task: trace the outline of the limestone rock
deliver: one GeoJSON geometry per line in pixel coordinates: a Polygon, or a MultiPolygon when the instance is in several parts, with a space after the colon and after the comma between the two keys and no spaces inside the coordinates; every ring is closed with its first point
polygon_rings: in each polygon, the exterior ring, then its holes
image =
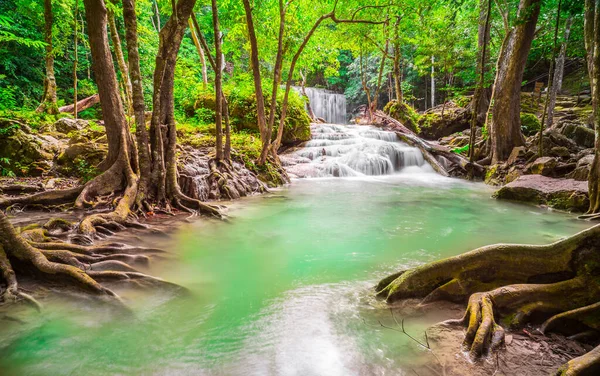
{"type": "Polygon", "coordinates": [[[551,176],[558,163],[557,158],[549,157],[540,157],[533,162],[527,166],[527,170],[530,174],[534,174],[547,176],[551,176]]]}
{"type": "Polygon", "coordinates": [[[574,179],[559,179],[538,175],[524,175],[503,187],[494,194],[495,198],[532,203],[538,205],[547,205],[556,209],[580,212],[586,211],[589,207],[588,188],[587,182],[572,180],[574,179]]]}
{"type": "Polygon", "coordinates": [[[586,126],[575,123],[566,123],[560,128],[560,133],[572,140],[578,145],[582,147],[589,148],[594,147],[595,136],[594,131],[586,126]]]}

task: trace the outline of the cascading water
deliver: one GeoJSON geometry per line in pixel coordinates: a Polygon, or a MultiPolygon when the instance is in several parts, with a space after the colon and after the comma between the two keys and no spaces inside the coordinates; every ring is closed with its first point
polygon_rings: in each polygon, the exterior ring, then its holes
{"type": "MultiPolygon", "coordinates": [[[[323,118],[327,123],[342,124],[347,124],[346,113],[346,99],[344,94],[339,94],[328,90],[308,87],[307,86],[304,90],[309,99],[311,107],[316,117],[323,118]]],[[[301,92],[301,87],[295,87],[293,88],[299,92],[301,92]]]]}
{"type": "Polygon", "coordinates": [[[281,157],[282,162],[291,175],[297,177],[340,177],[384,175],[389,175],[410,168],[415,168],[423,172],[431,172],[431,168],[424,160],[420,150],[400,142],[394,132],[383,131],[371,126],[324,124],[312,124],[311,129],[313,138],[301,147],[281,157]]]}

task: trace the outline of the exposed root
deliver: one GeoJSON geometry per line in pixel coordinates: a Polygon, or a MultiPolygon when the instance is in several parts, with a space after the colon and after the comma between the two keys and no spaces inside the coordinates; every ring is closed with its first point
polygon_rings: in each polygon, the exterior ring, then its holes
{"type": "Polygon", "coordinates": [[[10,263],[9,259],[19,260],[19,267],[30,267],[46,275],[66,276],[67,280],[79,287],[103,299],[109,297],[108,301],[121,307],[125,307],[120,298],[111,290],[101,285],[98,281],[134,281],[137,285],[150,286],[158,285],[172,287],[178,286],[141,273],[129,264],[146,264],[150,261],[147,256],[134,254],[138,252],[157,253],[161,250],[132,247],[117,243],[87,247],[54,241],[48,242],[43,239],[39,242],[26,240],[17,233],[8,220],[4,213],[0,211],[0,275],[6,282],[7,288],[0,292],[0,299],[5,302],[19,300],[24,300],[39,308],[39,303],[32,297],[18,289],[16,275],[10,263]]]}
{"type": "Polygon", "coordinates": [[[6,283],[6,287],[4,291],[0,290],[0,300],[4,302],[15,302],[21,299],[33,306],[36,310],[40,311],[42,307],[40,303],[30,295],[23,292],[24,291],[19,291],[16,275],[1,244],[0,247],[0,272],[6,283]]]}
{"type": "Polygon", "coordinates": [[[600,325],[600,320],[597,319],[600,317],[600,302],[596,302],[596,303],[557,314],[545,321],[540,330],[544,333],[548,331],[559,329],[559,326],[568,324],[568,321],[576,321],[581,322],[587,326],[592,328],[599,329],[600,325]]]}
{"type": "Polygon", "coordinates": [[[72,203],[79,195],[83,191],[83,187],[80,186],[64,190],[54,190],[42,192],[26,196],[7,197],[0,199],[0,208],[7,208],[14,205],[28,206],[29,205],[56,205],[68,203],[72,203]]]}
{"type": "Polygon", "coordinates": [[[558,376],[592,376],[600,374],[600,345],[586,354],[571,360],[559,369],[556,374],[558,376]]]}
{"type": "MultiPolygon", "coordinates": [[[[548,318],[542,327],[542,331],[561,329],[577,321],[576,334],[586,336],[599,334],[588,329],[600,329],[600,267],[600,256],[597,251],[600,247],[600,224],[566,239],[547,245],[510,245],[502,244],[483,247],[461,255],[397,273],[382,280],[377,287],[377,293],[389,302],[409,298],[421,298],[421,304],[443,299],[460,302],[469,297],[466,312],[462,319],[448,321],[444,324],[458,324],[466,327],[464,345],[472,361],[502,346],[505,331],[497,319],[502,318],[502,324],[510,327],[523,325],[534,320],[548,318]]],[[[579,369],[590,369],[599,364],[598,359],[599,352],[565,365],[568,375],[581,375],[579,369]]]]}

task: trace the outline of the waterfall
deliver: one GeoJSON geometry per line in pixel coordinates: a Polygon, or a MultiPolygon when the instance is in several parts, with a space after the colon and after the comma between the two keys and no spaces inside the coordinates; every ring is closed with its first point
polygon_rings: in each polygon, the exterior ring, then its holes
{"type": "MultiPolygon", "coordinates": [[[[308,87],[306,87],[305,92],[308,97],[315,116],[322,118],[328,123],[339,124],[347,124],[346,113],[346,99],[344,94],[339,94],[328,90],[308,87]]],[[[296,91],[301,92],[301,87],[293,87],[296,91]]]]}
{"type": "Polygon", "coordinates": [[[425,172],[433,171],[425,161],[420,150],[399,141],[394,132],[383,131],[371,126],[326,124],[313,124],[311,127],[312,139],[299,148],[280,157],[289,174],[295,177],[344,177],[359,176],[388,175],[400,172],[410,168],[425,172]]]}

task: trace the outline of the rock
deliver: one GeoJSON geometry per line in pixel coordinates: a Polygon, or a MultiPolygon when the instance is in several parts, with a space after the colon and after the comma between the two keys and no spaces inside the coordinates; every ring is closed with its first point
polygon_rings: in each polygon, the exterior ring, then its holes
{"type": "Polygon", "coordinates": [[[9,161],[2,166],[18,175],[30,174],[35,175],[39,175],[43,173],[51,167],[51,163],[54,157],[53,150],[53,146],[44,139],[34,134],[29,134],[19,127],[7,129],[0,134],[0,158],[5,158],[9,161]]]}
{"type": "Polygon", "coordinates": [[[553,172],[556,167],[558,163],[556,159],[552,157],[540,157],[533,162],[527,166],[527,172],[531,174],[535,174],[547,176],[552,176],[553,172]]]}
{"type": "Polygon", "coordinates": [[[56,132],[61,133],[66,135],[71,132],[78,131],[88,127],[88,121],[82,119],[62,118],[54,123],[42,128],[42,132],[56,132]]]}
{"type": "Polygon", "coordinates": [[[524,158],[526,154],[526,149],[523,145],[518,147],[514,147],[507,161],[508,165],[514,165],[518,158],[524,158]]]}
{"type": "Polygon", "coordinates": [[[566,177],[572,179],[580,181],[588,181],[589,174],[594,157],[593,155],[586,155],[580,159],[577,163],[576,167],[573,171],[566,175],[566,177]]]}
{"type": "Polygon", "coordinates": [[[592,148],[594,146],[595,138],[595,134],[593,130],[582,125],[575,123],[569,123],[564,124],[560,129],[560,133],[572,140],[578,145],[582,147],[588,148],[592,148]]]}
{"type": "Polygon", "coordinates": [[[59,172],[67,175],[85,177],[90,175],[98,164],[103,161],[107,154],[107,146],[103,144],[93,143],[87,142],[89,143],[77,143],[69,146],[58,156],[57,161],[59,172]]]}
{"type": "Polygon", "coordinates": [[[512,166],[506,175],[505,180],[506,183],[509,183],[517,179],[524,174],[524,172],[520,166],[512,166]]]}
{"type": "Polygon", "coordinates": [[[551,148],[549,155],[556,157],[561,157],[568,158],[570,155],[569,149],[563,146],[558,146],[551,148]]]}
{"type": "Polygon", "coordinates": [[[526,202],[538,205],[547,205],[553,208],[570,211],[583,212],[589,208],[588,189],[587,182],[578,181],[571,179],[559,179],[538,175],[523,175],[514,181],[504,186],[494,194],[494,198],[526,202]]]}

